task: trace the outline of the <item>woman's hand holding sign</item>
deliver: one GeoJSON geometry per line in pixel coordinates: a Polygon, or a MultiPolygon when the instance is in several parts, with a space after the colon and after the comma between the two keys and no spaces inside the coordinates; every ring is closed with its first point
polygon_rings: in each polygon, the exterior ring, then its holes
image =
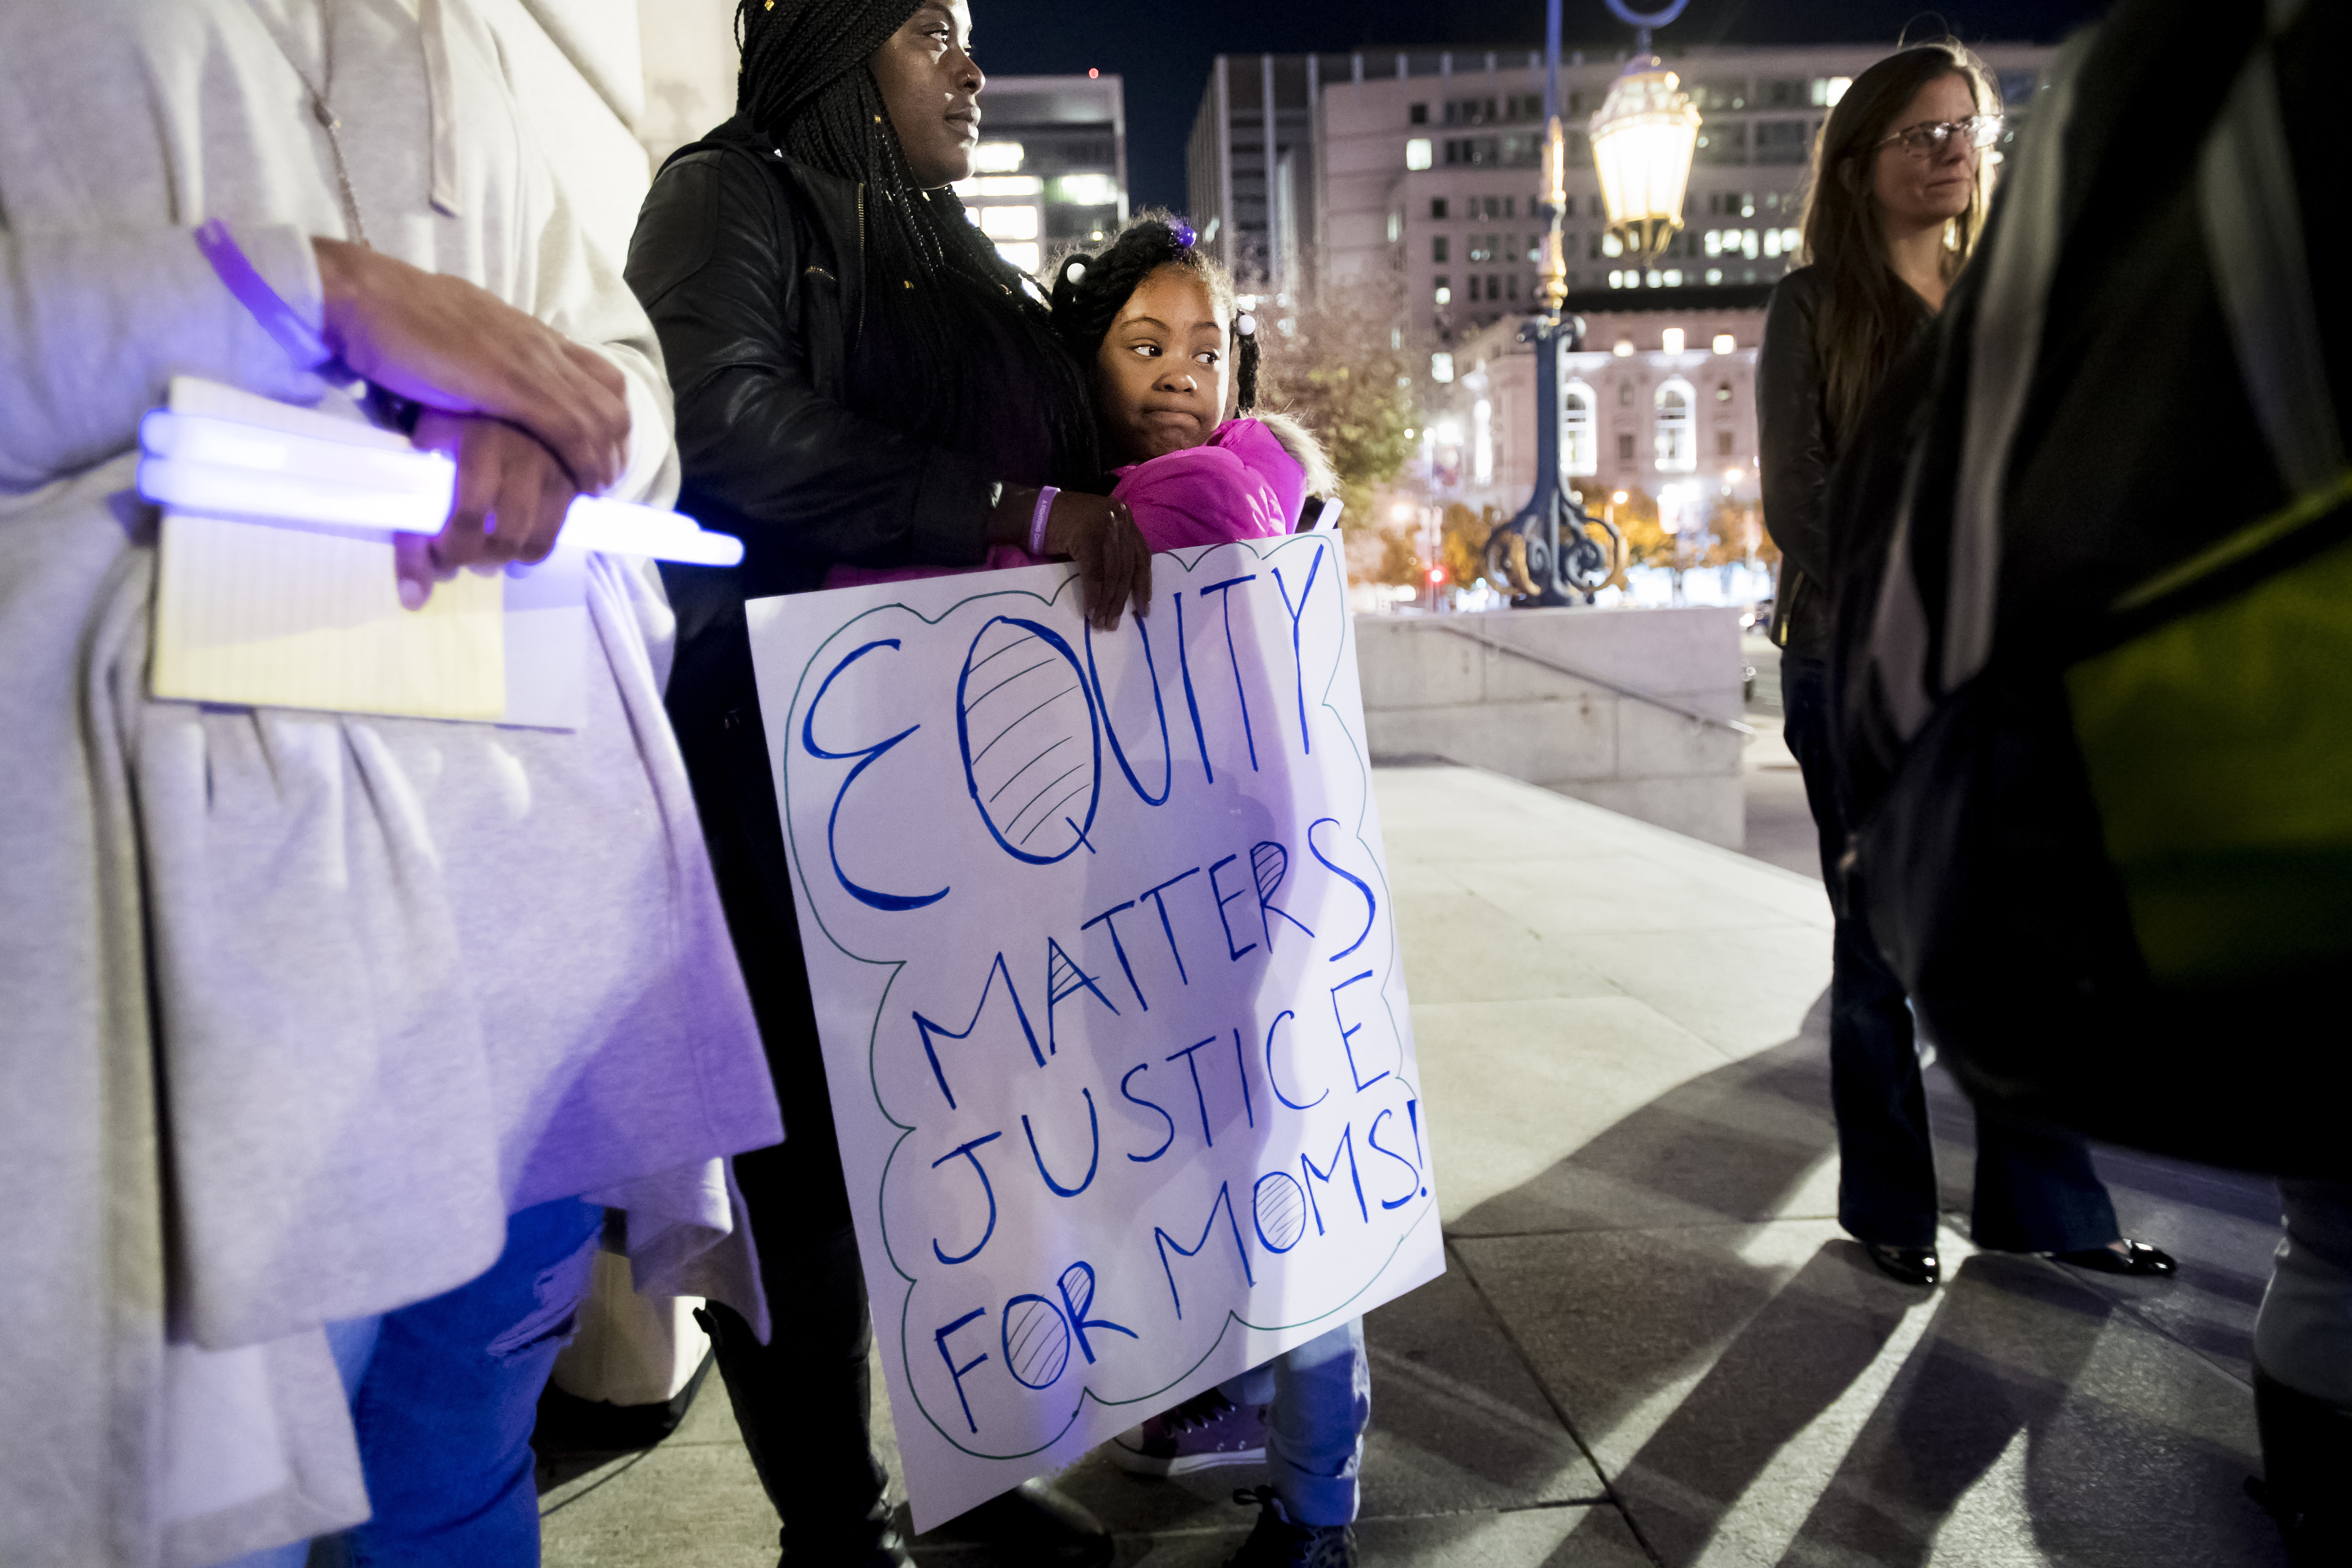
{"type": "MultiPolygon", "coordinates": [[[[1138,617],[1147,616],[1152,593],[1150,551],[1125,502],[1067,489],[1055,495],[1049,510],[1045,541],[1048,553],[1070,557],[1079,569],[1083,602],[1088,620],[1101,632],[1116,630],[1125,605],[1131,602],[1138,617]]],[[[988,536],[992,542],[1025,543],[1039,490],[1034,488],[1007,486],[992,516],[988,536]]]]}

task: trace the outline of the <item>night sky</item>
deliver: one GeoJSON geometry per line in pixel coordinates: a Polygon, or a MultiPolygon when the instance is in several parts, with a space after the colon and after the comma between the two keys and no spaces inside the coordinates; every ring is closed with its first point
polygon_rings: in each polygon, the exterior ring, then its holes
{"type": "MultiPolygon", "coordinates": [[[[971,0],[976,51],[984,68],[1009,74],[1082,72],[1090,67],[1124,75],[1128,107],[1129,176],[1136,205],[1185,205],[1183,148],[1216,53],[1393,50],[1426,47],[1540,47],[1544,25],[1541,0],[1116,0],[1086,7],[1047,0],[971,0]]],[[[1913,0],[1693,0],[1682,17],[1657,36],[1662,46],[1883,41],[1890,47],[1905,28],[1934,34],[1938,15],[1963,41],[2053,41],[2106,9],[2105,0],[1951,0],[1941,12],[1924,10],[1913,0]]],[[[1613,54],[1632,38],[1599,0],[1566,0],[1563,47],[1613,54]]]]}

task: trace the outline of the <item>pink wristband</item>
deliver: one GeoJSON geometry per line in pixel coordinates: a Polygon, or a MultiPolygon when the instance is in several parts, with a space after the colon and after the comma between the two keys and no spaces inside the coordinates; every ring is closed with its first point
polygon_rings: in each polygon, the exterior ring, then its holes
{"type": "Polygon", "coordinates": [[[1041,489],[1035,504],[1027,546],[1028,552],[1034,556],[1042,556],[1047,553],[1045,544],[1048,519],[1052,501],[1060,493],[1057,487],[1047,486],[1041,489]]]}

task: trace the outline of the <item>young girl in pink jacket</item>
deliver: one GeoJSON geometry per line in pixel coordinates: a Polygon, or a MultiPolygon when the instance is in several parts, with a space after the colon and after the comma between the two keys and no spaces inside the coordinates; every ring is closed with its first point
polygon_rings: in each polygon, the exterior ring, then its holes
{"type": "MultiPolygon", "coordinates": [[[[1307,497],[1330,497],[1337,485],[1320,444],[1301,424],[1283,415],[1255,411],[1258,342],[1253,317],[1237,312],[1232,283],[1222,266],[1194,247],[1194,231],[1180,220],[1144,216],[1132,222],[1099,255],[1074,254],[1060,264],[1052,291],[1055,327],[1091,379],[1111,498],[1127,505],[1153,552],[1286,534],[1298,528],[1307,497]],[[1228,404],[1238,404],[1238,417],[1222,419],[1228,404]]],[[[944,574],[963,569],[940,567],[864,568],[841,564],[827,574],[827,588],[944,574]]],[[[1049,560],[1044,552],[1000,543],[991,549],[981,570],[1024,566],[1049,560]]],[[[1038,500],[1041,520],[1057,493],[1048,488],[1038,500]]]]}
{"type": "MultiPolygon", "coordinates": [[[[1255,322],[1237,311],[1230,278],[1196,247],[1190,226],[1158,216],[1135,220],[1098,254],[1069,256],[1056,268],[1052,293],[1055,328],[1089,375],[1113,499],[1125,502],[1154,552],[1286,534],[1297,528],[1309,496],[1329,496],[1336,485],[1321,447],[1301,425],[1282,416],[1255,412],[1259,350],[1255,322]],[[1240,416],[1222,417],[1230,402],[1240,416]]],[[[1360,1320],[1352,1321],[1114,1440],[1113,1457],[1127,1468],[1162,1475],[1265,1458],[1273,1485],[1255,1493],[1261,1510],[1255,1531],[1229,1568],[1341,1568],[1357,1561],[1351,1530],[1370,1393],[1360,1320]]]]}
{"type": "MultiPolygon", "coordinates": [[[[1196,247],[1193,230],[1179,219],[1139,217],[1098,253],[1070,255],[1057,267],[1051,295],[1055,330],[1088,374],[1113,500],[1125,503],[1153,552],[1287,534],[1298,527],[1309,497],[1328,497],[1337,486],[1322,447],[1300,423],[1281,415],[1256,412],[1257,324],[1238,310],[1229,275],[1196,247]]],[[[1112,1458],[1129,1470],[1161,1476],[1264,1461],[1273,1484],[1255,1493],[1261,1512],[1252,1534],[1227,1568],[1351,1568],[1357,1560],[1352,1531],[1370,1388],[1360,1320],[1354,1320],[1114,1439],[1112,1458]]],[[[1042,490],[1029,549],[996,544],[979,571],[1043,563],[1045,521],[1057,491],[1042,490]]],[[[974,568],[834,566],[824,581],[832,588],[943,574],[974,568]]]]}

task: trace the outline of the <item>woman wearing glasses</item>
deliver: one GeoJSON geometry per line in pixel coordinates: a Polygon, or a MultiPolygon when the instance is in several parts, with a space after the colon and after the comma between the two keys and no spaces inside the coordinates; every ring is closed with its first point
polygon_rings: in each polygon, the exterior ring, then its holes
{"type": "MultiPolygon", "coordinates": [[[[1761,349],[1758,389],[1765,522],[1784,555],[1772,633],[1781,647],[1786,740],[1803,773],[1832,889],[1846,841],[1826,699],[1836,561],[1824,525],[1824,495],[1843,443],[1875,396],[1900,395],[1885,384],[1895,363],[1925,336],[1984,226],[1989,152],[2002,130],[1997,98],[1976,61],[1957,44],[1940,43],[1897,52],[1855,78],[1818,139],[1802,233],[1805,262],[1775,289],[1761,349]]],[[[1841,1151],[1840,1222],[1885,1272],[1907,1283],[1932,1287],[1941,1276],[1936,1247],[1938,1188],[1913,1024],[1903,990],[1861,921],[1840,914],[1835,926],[1831,1026],[1832,1089],[1841,1151]]],[[[2053,1255],[2067,1263],[2113,1273],[2168,1275],[2174,1260],[2157,1248],[2120,1237],[2113,1206],[2079,1137],[1979,1119],[1972,1235],[1979,1247],[2053,1255]]]]}

